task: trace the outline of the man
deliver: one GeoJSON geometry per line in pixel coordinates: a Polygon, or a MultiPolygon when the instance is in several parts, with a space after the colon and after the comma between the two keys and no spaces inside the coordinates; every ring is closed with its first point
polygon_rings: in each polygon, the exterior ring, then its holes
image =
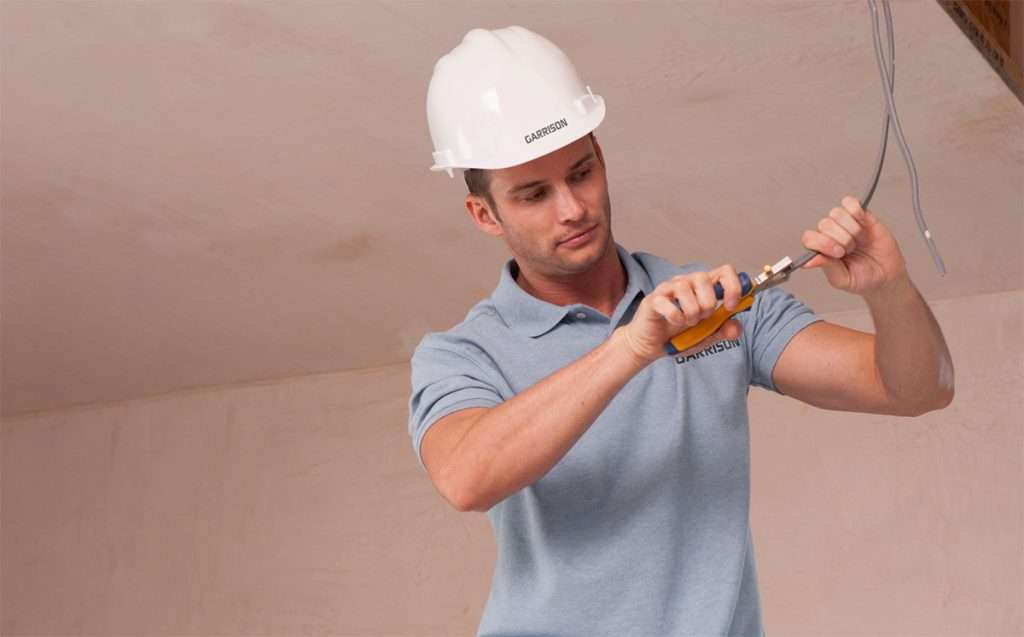
{"type": "Polygon", "coordinates": [[[436,65],[427,98],[436,170],[464,169],[469,191],[464,206],[481,231],[503,239],[511,254],[494,294],[471,309],[464,322],[445,332],[426,335],[413,356],[409,430],[418,456],[441,495],[459,511],[486,511],[496,532],[498,554],[491,592],[478,630],[481,635],[761,635],[763,631],[749,523],[749,441],[746,398],[751,383],[824,408],[914,416],[947,405],[953,397],[953,368],[941,331],[908,276],[900,249],[885,225],[850,196],[801,237],[805,247],[821,252],[806,267],[822,267],[831,286],[864,297],[875,321],[875,335],[828,324],[780,287],[759,292],[750,310],[736,315],[709,338],[677,356],[665,356],[665,342],[710,315],[717,305],[713,284],[721,283],[726,308],[736,309],[742,290],[733,266],[676,265],[646,253],[630,253],[613,240],[605,158],[593,131],[605,116],[604,102],[580,82],[568,58],[552,43],[518,26],[494,31],[475,30],[436,65]]]}

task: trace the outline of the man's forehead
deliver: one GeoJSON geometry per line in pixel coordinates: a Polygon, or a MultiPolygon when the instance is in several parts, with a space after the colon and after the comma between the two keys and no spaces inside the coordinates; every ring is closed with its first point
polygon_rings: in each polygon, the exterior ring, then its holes
{"type": "Polygon", "coordinates": [[[534,181],[541,181],[553,175],[560,175],[582,163],[587,159],[594,157],[593,147],[589,135],[564,147],[526,163],[511,167],[492,171],[492,184],[496,184],[502,189],[517,189],[534,181]]]}

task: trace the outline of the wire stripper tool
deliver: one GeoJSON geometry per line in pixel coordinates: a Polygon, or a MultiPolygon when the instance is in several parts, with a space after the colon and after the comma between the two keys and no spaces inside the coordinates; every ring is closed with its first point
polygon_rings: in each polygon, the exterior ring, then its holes
{"type": "MultiPolygon", "coordinates": [[[[719,306],[712,315],[674,337],[663,346],[668,355],[675,355],[695,345],[717,331],[723,323],[736,314],[747,310],[752,306],[755,294],[785,282],[789,279],[793,272],[800,268],[819,253],[811,250],[794,260],[786,256],[773,265],[765,265],[761,273],[752,278],[745,271],[738,274],[741,285],[741,297],[736,309],[729,310],[723,305],[719,306]]],[[[714,286],[716,298],[720,300],[724,299],[724,288],[717,281],[714,286]]]]}

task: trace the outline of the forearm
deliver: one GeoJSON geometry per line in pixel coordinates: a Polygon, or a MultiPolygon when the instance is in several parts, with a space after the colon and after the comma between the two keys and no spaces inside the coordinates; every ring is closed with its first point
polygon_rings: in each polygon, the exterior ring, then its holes
{"type": "Polygon", "coordinates": [[[621,388],[646,365],[630,349],[624,338],[623,328],[618,328],[607,341],[579,359],[498,406],[488,410],[472,423],[451,455],[458,465],[449,468],[449,480],[457,481],[472,509],[484,511],[514,492],[540,479],[566,454],[591,425],[621,388]]]}
{"type": "Polygon", "coordinates": [[[879,377],[893,406],[901,413],[914,415],[946,406],[952,400],[954,389],[954,372],[951,357],[940,328],[929,307],[908,277],[904,276],[889,286],[865,297],[875,326],[875,363],[879,377]]]}

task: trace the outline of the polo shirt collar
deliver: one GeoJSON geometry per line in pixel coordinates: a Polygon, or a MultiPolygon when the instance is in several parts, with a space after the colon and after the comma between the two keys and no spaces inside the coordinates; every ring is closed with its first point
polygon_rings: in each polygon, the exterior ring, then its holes
{"type": "MultiPolygon", "coordinates": [[[[537,337],[549,331],[562,321],[571,310],[584,306],[578,304],[563,306],[555,305],[534,297],[525,291],[518,285],[513,276],[513,268],[519,268],[514,260],[508,260],[503,267],[498,285],[491,297],[492,302],[506,324],[516,332],[531,337],[537,337]]],[[[621,263],[625,266],[627,281],[625,293],[612,317],[613,322],[619,320],[638,294],[649,294],[653,288],[649,275],[635,258],[619,244],[614,243],[621,263]]]]}

